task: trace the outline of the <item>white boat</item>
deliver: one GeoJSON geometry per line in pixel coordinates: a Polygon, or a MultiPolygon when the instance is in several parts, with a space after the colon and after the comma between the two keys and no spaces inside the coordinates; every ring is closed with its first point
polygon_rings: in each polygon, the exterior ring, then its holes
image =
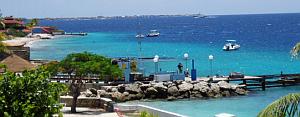
{"type": "Polygon", "coordinates": [[[236,40],[226,40],[227,43],[224,45],[223,50],[225,51],[229,51],[236,50],[240,48],[240,45],[236,43],[236,40]]]}
{"type": "Polygon", "coordinates": [[[150,30],[150,33],[148,33],[147,37],[156,37],[160,35],[160,33],[156,30],[150,30]]]}
{"type": "Polygon", "coordinates": [[[144,38],[146,36],[142,34],[138,34],[134,37],[139,38],[144,38]]]}
{"type": "Polygon", "coordinates": [[[26,36],[28,37],[32,37],[42,39],[51,39],[54,37],[50,34],[44,33],[31,33],[26,36]]]}

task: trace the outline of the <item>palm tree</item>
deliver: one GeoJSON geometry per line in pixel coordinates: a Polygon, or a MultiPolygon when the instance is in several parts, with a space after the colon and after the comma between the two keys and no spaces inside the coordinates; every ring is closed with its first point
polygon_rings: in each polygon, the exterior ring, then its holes
{"type": "Polygon", "coordinates": [[[38,25],[39,21],[39,20],[35,18],[33,19],[28,23],[25,25],[29,28],[31,28],[38,25]]]}
{"type": "Polygon", "coordinates": [[[5,44],[2,42],[3,40],[7,39],[7,35],[5,33],[1,32],[0,33],[0,55],[1,53],[0,58],[3,53],[10,54],[11,52],[7,49],[5,44]]]}
{"type": "Polygon", "coordinates": [[[300,110],[298,109],[300,100],[300,93],[291,93],[293,94],[289,94],[275,101],[269,105],[263,110],[259,113],[258,117],[299,117],[300,115],[300,110]]]}
{"type": "MultiPolygon", "coordinates": [[[[269,105],[263,110],[258,114],[258,117],[295,117],[300,117],[300,110],[298,109],[300,100],[300,93],[291,93],[293,94],[289,94],[275,101],[269,105]]],[[[297,58],[299,56],[300,50],[300,42],[296,44],[291,51],[291,54],[293,58],[297,58]]]]}
{"type": "Polygon", "coordinates": [[[6,26],[2,20],[1,18],[0,21],[1,28],[5,29],[6,26]]]}

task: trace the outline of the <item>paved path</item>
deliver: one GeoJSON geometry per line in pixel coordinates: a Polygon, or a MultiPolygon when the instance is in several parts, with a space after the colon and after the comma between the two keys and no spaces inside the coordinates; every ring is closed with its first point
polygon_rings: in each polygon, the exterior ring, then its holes
{"type": "Polygon", "coordinates": [[[63,116],[66,117],[118,117],[117,113],[113,112],[104,112],[100,109],[89,108],[85,108],[77,107],[76,109],[78,113],[72,114],[74,113],[70,113],[71,108],[69,107],[64,107],[61,111],[63,112],[63,116]]]}

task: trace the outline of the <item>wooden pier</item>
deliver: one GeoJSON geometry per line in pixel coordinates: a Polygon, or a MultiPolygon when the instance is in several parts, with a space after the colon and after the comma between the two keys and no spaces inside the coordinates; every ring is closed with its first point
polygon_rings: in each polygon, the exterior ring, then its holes
{"type": "MultiPolygon", "coordinates": [[[[236,83],[240,86],[238,87],[243,87],[249,89],[254,89],[261,88],[262,90],[266,90],[266,88],[275,87],[282,87],[291,86],[295,85],[300,84],[300,74],[277,74],[273,75],[267,75],[249,76],[245,76],[242,78],[230,78],[229,76],[217,77],[210,78],[206,77],[200,77],[196,79],[200,81],[215,82],[224,81],[229,82],[236,83]]],[[[79,80],[81,80],[86,83],[93,83],[104,82],[100,80],[99,81],[99,76],[96,75],[92,75],[88,77],[84,77],[79,80]]],[[[55,81],[60,82],[60,81],[64,82],[68,82],[71,80],[69,75],[63,74],[65,75],[60,75],[54,76],[50,79],[53,81],[55,81]]],[[[124,84],[124,78],[120,79],[114,79],[111,81],[118,82],[123,82],[124,84]]],[[[103,79],[106,79],[105,81],[109,81],[108,79],[112,79],[107,76],[103,79]]]]}
{"type": "Polygon", "coordinates": [[[245,76],[242,78],[230,78],[229,76],[217,77],[210,78],[206,77],[201,77],[196,80],[198,80],[214,82],[224,81],[229,82],[234,82],[239,84],[239,86],[247,88],[247,89],[260,88],[263,90],[266,90],[266,88],[275,87],[280,87],[291,86],[296,85],[300,83],[300,74],[277,74],[275,75],[268,75],[250,76],[245,76]]]}
{"type": "Polygon", "coordinates": [[[83,32],[77,33],[72,32],[70,33],[66,33],[63,35],[73,35],[82,36],[86,36],[88,34],[83,32]]]}

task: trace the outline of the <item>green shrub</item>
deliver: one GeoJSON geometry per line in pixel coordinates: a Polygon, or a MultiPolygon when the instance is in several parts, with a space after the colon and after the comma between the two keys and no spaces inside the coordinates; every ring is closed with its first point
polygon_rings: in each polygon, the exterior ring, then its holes
{"type": "Polygon", "coordinates": [[[6,116],[19,117],[49,117],[56,113],[60,113],[60,109],[63,107],[60,105],[58,100],[61,93],[66,90],[66,86],[62,84],[58,83],[54,83],[50,82],[49,77],[49,72],[48,72],[41,68],[36,70],[28,71],[23,72],[23,76],[22,77],[13,73],[7,72],[0,76],[0,117],[6,116]]]}
{"type": "Polygon", "coordinates": [[[7,34],[10,35],[11,35],[15,37],[25,37],[27,34],[26,33],[19,30],[13,29],[15,28],[9,28],[7,34]]]}
{"type": "Polygon", "coordinates": [[[158,117],[158,115],[154,115],[153,113],[150,113],[146,111],[142,111],[140,115],[140,117],[158,117]]]}

